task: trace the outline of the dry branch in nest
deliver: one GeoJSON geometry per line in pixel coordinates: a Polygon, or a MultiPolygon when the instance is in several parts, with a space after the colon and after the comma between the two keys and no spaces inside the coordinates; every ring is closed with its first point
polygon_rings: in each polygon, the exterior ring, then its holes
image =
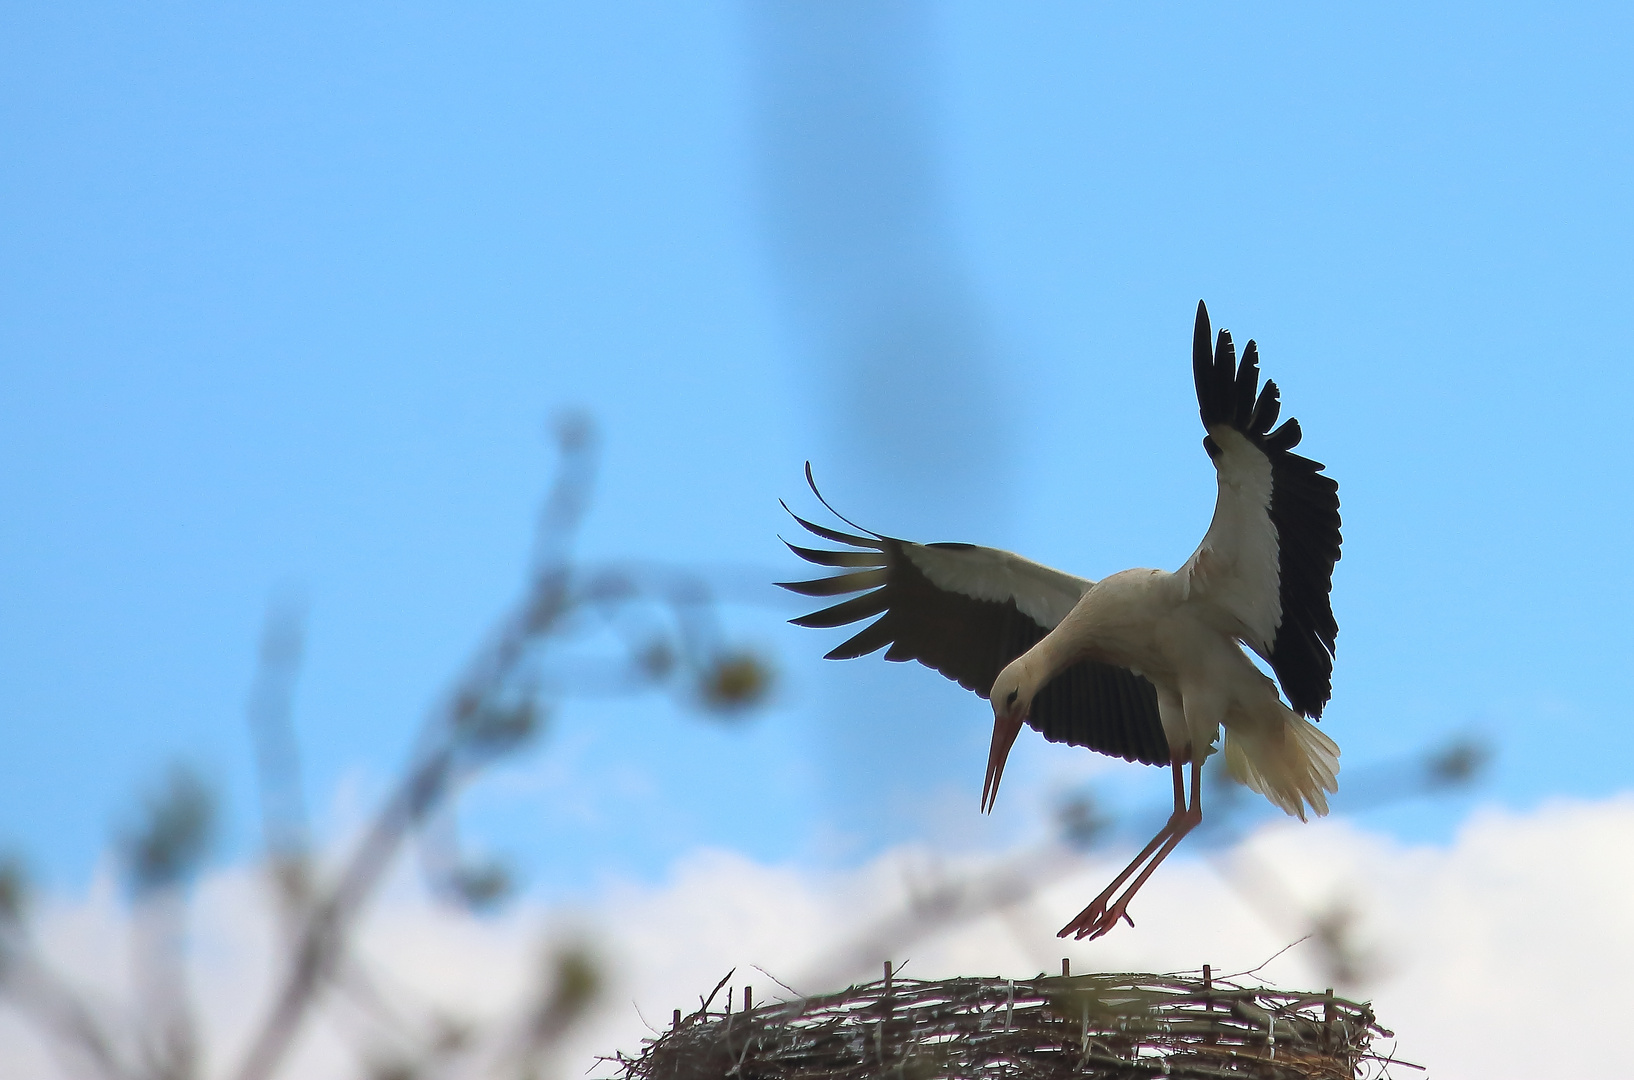
{"type": "Polygon", "coordinates": [[[1031,979],[965,978],[931,981],[893,978],[888,968],[883,979],[833,994],[752,1006],[745,988],[745,1008],[733,1013],[730,989],[723,1009],[710,1010],[713,999],[647,1044],[639,1055],[610,1058],[624,1080],[695,1080],[735,1076],[750,1080],[826,1080],[888,1076],[915,1079],[997,1077],[1048,1080],[1069,1077],[1121,1080],[1156,1076],[1272,1080],[1344,1080],[1384,1074],[1393,1059],[1373,1053],[1373,1039],[1393,1035],[1379,1026],[1369,1006],[1323,994],[1287,992],[1183,975],[1098,974],[1031,979]]]}

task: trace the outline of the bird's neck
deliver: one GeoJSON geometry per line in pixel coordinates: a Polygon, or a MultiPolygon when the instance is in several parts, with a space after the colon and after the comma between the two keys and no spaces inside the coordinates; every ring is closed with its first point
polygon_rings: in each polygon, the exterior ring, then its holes
{"type": "Polygon", "coordinates": [[[1083,659],[1083,642],[1070,632],[1063,632],[1065,625],[1064,621],[1034,645],[1023,657],[1024,671],[1035,693],[1066,669],[1083,659]]]}
{"type": "Polygon", "coordinates": [[[1063,620],[1040,640],[1027,655],[1031,662],[1028,667],[1040,677],[1040,686],[1075,664],[1088,660],[1127,665],[1126,630],[1118,597],[1097,586],[1100,596],[1094,590],[1083,598],[1063,620]]]}

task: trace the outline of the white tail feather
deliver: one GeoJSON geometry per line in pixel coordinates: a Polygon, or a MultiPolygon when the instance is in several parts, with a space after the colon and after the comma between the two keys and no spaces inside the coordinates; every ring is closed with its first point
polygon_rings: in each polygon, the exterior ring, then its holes
{"type": "Polygon", "coordinates": [[[1257,723],[1227,723],[1223,749],[1229,775],[1265,797],[1291,815],[1306,821],[1306,804],[1318,817],[1328,814],[1327,794],[1336,793],[1340,750],[1334,742],[1310,722],[1277,701],[1277,718],[1261,717],[1257,723]]]}

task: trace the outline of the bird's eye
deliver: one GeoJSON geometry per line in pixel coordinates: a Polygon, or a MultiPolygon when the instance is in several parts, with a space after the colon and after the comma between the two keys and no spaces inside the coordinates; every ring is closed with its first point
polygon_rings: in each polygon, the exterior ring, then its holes
{"type": "Polygon", "coordinates": [[[1011,690],[1006,699],[1006,705],[1012,705],[1016,702],[1018,695],[1018,690],[1011,690]]]}

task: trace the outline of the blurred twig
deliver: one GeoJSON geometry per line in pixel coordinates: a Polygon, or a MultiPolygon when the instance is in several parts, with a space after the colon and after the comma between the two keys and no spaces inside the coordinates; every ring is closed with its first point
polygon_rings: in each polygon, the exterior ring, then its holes
{"type": "Polygon", "coordinates": [[[843,985],[890,957],[908,955],[913,945],[963,923],[997,913],[1027,901],[1052,882],[1077,868],[1053,846],[1023,853],[975,873],[945,874],[921,870],[912,873],[906,902],[838,945],[824,949],[821,964],[794,980],[798,985],[826,991],[843,985]]]}
{"type": "Polygon", "coordinates": [[[292,722],[293,689],[303,649],[303,612],[299,605],[287,601],[274,604],[266,620],[261,643],[258,666],[247,709],[256,759],[263,825],[263,837],[269,864],[285,914],[292,922],[302,915],[307,897],[310,852],[307,821],[302,788],[299,749],[292,722]]]}
{"type": "MultiPolygon", "coordinates": [[[[291,707],[303,636],[300,605],[277,603],[267,618],[247,714],[256,754],[265,849],[285,925],[287,956],[267,1009],[231,1075],[242,1080],[266,1080],[278,1071],[324,992],[335,988],[367,1029],[356,1037],[369,1076],[537,1076],[598,994],[601,978],[590,951],[578,945],[558,949],[537,971],[537,986],[518,1002],[515,1018],[485,1031],[422,1001],[373,970],[349,947],[362,912],[409,836],[418,837],[423,868],[436,895],[470,910],[496,904],[511,890],[510,873],[496,860],[473,860],[462,851],[451,797],[462,781],[529,744],[563,696],[669,688],[686,704],[726,720],[766,700],[773,670],[757,653],[731,645],[718,617],[718,599],[781,601],[769,588],[748,589],[744,573],[693,570],[647,562],[581,567],[572,558],[579,527],[592,501],[599,443],[589,419],[574,413],[556,424],[559,466],[541,510],[525,589],[422,723],[405,769],[336,873],[321,881],[314,862],[291,707]]],[[[191,1080],[203,1061],[184,977],[188,888],[207,853],[214,817],[214,795],[195,773],[177,767],[152,794],[118,842],[132,901],[138,1029],[108,1023],[45,964],[29,937],[21,866],[0,860],[0,992],[40,1029],[68,1071],[107,1080],[191,1080]]]]}
{"type": "Polygon", "coordinates": [[[133,894],[133,970],[140,1023],[138,1052],[144,1075],[159,1080],[191,1080],[199,1066],[198,1034],[186,974],[187,887],[204,863],[213,834],[216,811],[214,795],[200,776],[185,766],[172,766],[161,784],[146,799],[135,826],[127,832],[121,844],[127,879],[133,894]]]}
{"type": "MultiPolygon", "coordinates": [[[[1379,972],[1379,959],[1356,935],[1363,911],[1355,897],[1340,896],[1313,906],[1303,903],[1275,870],[1241,843],[1252,823],[1270,817],[1257,799],[1227,798],[1228,813],[1220,814],[1201,838],[1211,866],[1272,928],[1307,934],[1320,966],[1335,985],[1358,988],[1379,972]]],[[[1492,748],[1479,738],[1466,734],[1401,758],[1356,769],[1333,806],[1336,815],[1364,812],[1411,799],[1451,794],[1476,782],[1492,758],[1492,748]]]]}
{"type": "MultiPolygon", "coordinates": [[[[594,427],[583,416],[570,416],[556,427],[561,466],[539,518],[531,576],[522,598],[496,629],[422,727],[411,763],[332,884],[311,896],[277,996],[235,1074],[241,1080],[264,1080],[276,1071],[317,998],[340,970],[356,919],[409,833],[421,833],[423,861],[439,891],[471,907],[495,901],[509,888],[508,877],[500,864],[474,865],[461,856],[447,799],[458,780],[523,747],[540,728],[553,696],[579,689],[546,663],[546,648],[581,634],[587,617],[616,632],[624,644],[623,657],[612,672],[600,671],[594,683],[620,691],[667,683],[684,674],[697,704],[725,714],[759,702],[766,690],[770,671],[759,657],[725,647],[707,586],[685,571],[656,567],[577,570],[570,559],[580,523],[591,502],[597,443],[594,427]]],[[[531,1033],[512,1046],[516,1060],[537,1058],[580,1013],[594,983],[582,958],[561,960],[554,990],[523,1030],[531,1033]]],[[[278,717],[287,717],[287,679],[277,682],[274,660],[295,656],[295,650],[264,650],[263,673],[259,731],[265,759],[275,764],[262,772],[278,783],[293,775],[292,752],[279,751],[278,717]]],[[[299,834],[287,826],[289,798],[267,798],[269,848],[304,851],[299,834]]]]}
{"type": "Polygon", "coordinates": [[[522,745],[534,732],[537,720],[527,668],[530,646],[554,626],[564,607],[569,546],[588,501],[588,490],[593,472],[593,438],[585,424],[571,423],[560,429],[561,469],[541,516],[532,577],[521,603],[502,621],[488,644],[477,652],[445,701],[427,719],[413,760],[334,883],[313,899],[276,999],[236,1073],[240,1080],[263,1080],[276,1070],[316,997],[333,972],[358,913],[379,882],[408,832],[439,803],[460,771],[487,763],[522,745]]]}
{"type": "Polygon", "coordinates": [[[69,1071],[109,1080],[123,1080],[134,1075],[106,1026],[79,995],[66,986],[39,958],[27,924],[28,885],[21,861],[10,856],[0,859],[0,992],[26,1017],[51,1036],[47,1042],[69,1071]]]}
{"type": "Polygon", "coordinates": [[[54,972],[34,945],[25,916],[25,884],[19,864],[9,863],[0,873],[0,988],[48,1037],[47,1041],[72,1070],[115,1080],[132,1076],[157,1080],[186,1080],[196,1074],[199,1058],[196,1026],[186,982],[186,889],[205,859],[212,833],[215,809],[213,793],[195,772],[177,765],[145,797],[133,820],[121,832],[118,847],[134,907],[131,944],[139,1023],[133,1044],[122,1045],[116,1033],[75,989],[54,972]]]}
{"type": "MultiPolygon", "coordinates": [[[[1057,840],[973,873],[952,874],[918,871],[906,902],[836,948],[825,949],[823,964],[796,981],[822,989],[836,987],[872,969],[883,957],[904,955],[915,944],[975,919],[1013,911],[1082,867],[1070,854],[1104,847],[1120,834],[1142,835],[1169,813],[1156,807],[1119,814],[1085,786],[1070,793],[1057,803],[1057,840]]],[[[1269,806],[1225,777],[1217,765],[1212,765],[1208,815],[1190,843],[1208,856],[1209,863],[1268,924],[1279,930],[1309,936],[1322,967],[1337,985],[1358,986],[1377,970],[1376,960],[1354,938],[1361,911],[1347,900],[1310,908],[1299,900],[1267,863],[1253,856],[1242,843],[1255,823],[1273,818],[1269,806]]],[[[1489,746],[1474,737],[1464,736],[1398,760],[1359,769],[1343,801],[1335,802],[1336,815],[1369,810],[1407,799],[1448,794],[1476,781],[1492,755],[1489,746]]]]}
{"type": "Polygon", "coordinates": [[[50,1036],[46,1043],[60,1058],[71,1073],[85,1074],[110,1080],[126,1080],[137,1076],[136,1070],[128,1064],[107,1027],[77,993],[63,983],[30,950],[8,960],[5,989],[23,1014],[50,1036]]]}

